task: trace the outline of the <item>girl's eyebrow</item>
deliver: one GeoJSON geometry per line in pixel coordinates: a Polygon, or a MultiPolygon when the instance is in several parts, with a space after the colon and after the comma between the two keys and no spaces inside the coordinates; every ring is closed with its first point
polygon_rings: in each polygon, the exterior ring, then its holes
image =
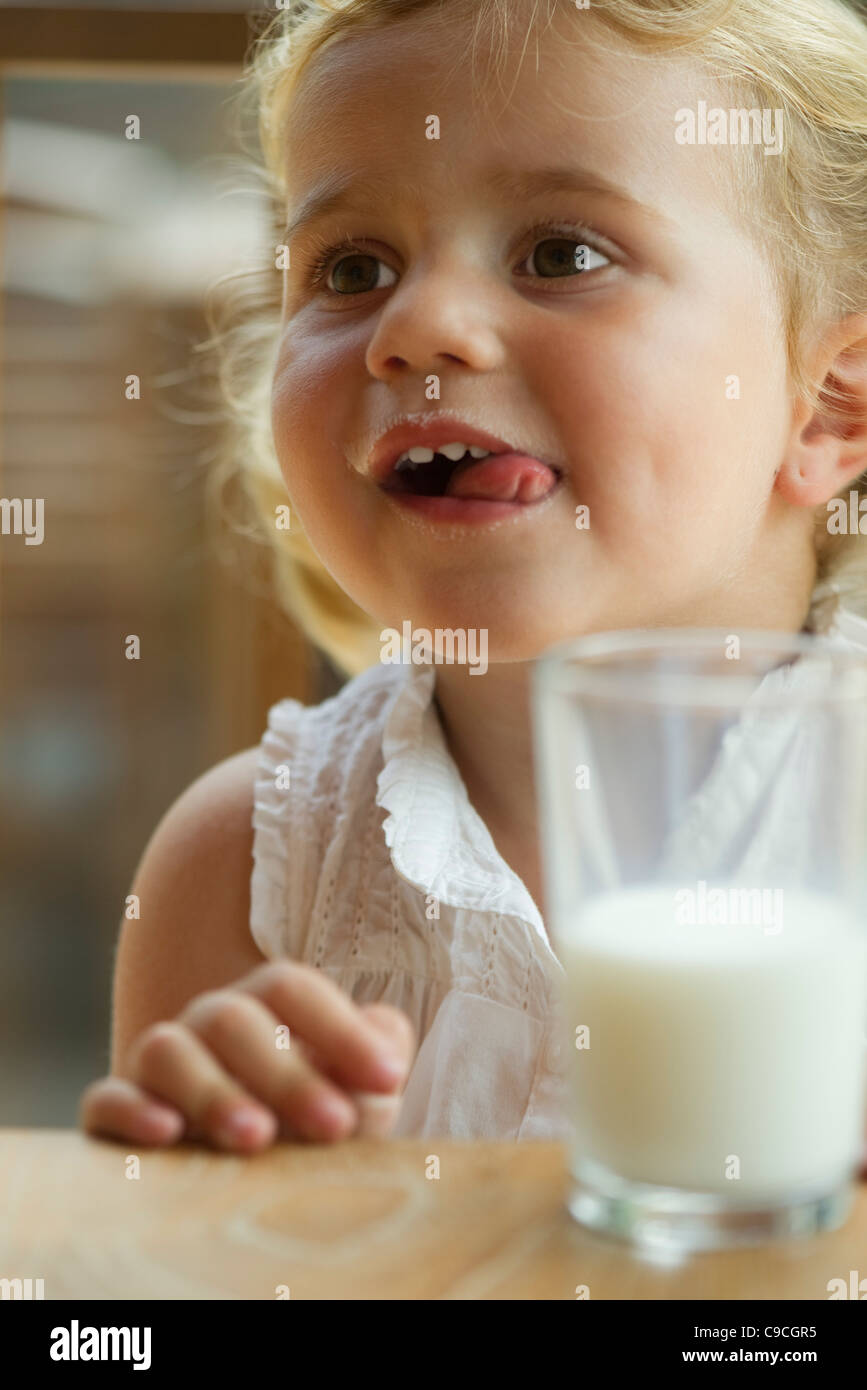
{"type": "Polygon", "coordinates": [[[620,204],[626,209],[641,214],[665,229],[671,229],[674,224],[658,208],[640,201],[629,193],[627,189],[610,180],[598,172],[581,166],[552,166],[546,168],[516,171],[510,168],[499,168],[489,171],[484,181],[495,193],[520,201],[551,193],[564,192],[581,192],[595,195],[620,204]]]}
{"type": "MultiPolygon", "coordinates": [[[[516,170],[510,167],[497,167],[489,170],[472,184],[477,188],[481,185],[503,198],[522,201],[545,194],[561,192],[581,192],[603,197],[643,216],[664,230],[672,231],[674,224],[658,208],[641,202],[630,195],[627,190],[594,171],[578,166],[554,166],[529,170],[516,170]]],[[[425,195],[424,186],[415,181],[403,181],[397,190],[393,181],[377,175],[359,176],[332,170],[303,199],[282,234],[287,241],[319,220],[333,213],[373,202],[391,206],[397,200],[422,206],[425,195]]]]}

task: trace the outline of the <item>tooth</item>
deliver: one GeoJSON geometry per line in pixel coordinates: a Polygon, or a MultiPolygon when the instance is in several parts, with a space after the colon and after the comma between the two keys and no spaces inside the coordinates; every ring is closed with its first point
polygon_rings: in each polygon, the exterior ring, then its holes
{"type": "Polygon", "coordinates": [[[424,446],[415,446],[402,454],[396,462],[395,467],[398,470],[423,463],[428,463],[432,461],[436,451],[454,462],[460,460],[468,452],[473,459],[479,459],[490,456],[491,451],[481,446],[468,446],[458,440],[440,447],[437,451],[424,446]]]}
{"type": "Polygon", "coordinates": [[[439,447],[438,452],[444,455],[452,461],[458,461],[467,451],[467,445],[456,441],[455,443],[445,444],[439,447]]]}

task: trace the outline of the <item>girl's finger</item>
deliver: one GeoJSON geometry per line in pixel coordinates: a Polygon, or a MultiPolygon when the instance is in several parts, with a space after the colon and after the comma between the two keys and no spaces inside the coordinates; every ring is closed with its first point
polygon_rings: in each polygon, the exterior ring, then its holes
{"type": "Polygon", "coordinates": [[[202,1135],[222,1149],[245,1152],[257,1152],[272,1142],[277,1130],[277,1117],[243,1089],[236,1079],[227,1073],[203,1041],[180,1020],[155,1024],[145,1030],[132,1046],[128,1062],[132,1078],[140,1087],[181,1112],[196,1135],[202,1135]]]}
{"type": "Polygon", "coordinates": [[[315,1052],[327,1074],[346,1090],[390,1092],[402,1083],[408,1071],[414,1046],[411,1025],[409,1035],[386,1037],[381,1028],[366,1019],[363,1011],[345,992],[319,970],[295,962],[281,961],[259,967],[237,986],[261,999],[275,1016],[303,1038],[315,1052]]]}
{"type": "Polygon", "coordinates": [[[109,1076],[90,1084],[82,1094],[79,1110],[79,1126],[89,1133],[108,1135],[147,1145],[168,1145],[177,1142],[185,1131],[185,1121],[182,1113],[150,1096],[131,1081],[115,1076],[109,1076]]]}
{"type": "Polygon", "coordinates": [[[264,1104],[299,1137],[322,1141],[348,1137],[357,1127],[358,1110],[339,1087],[318,1072],[299,1046],[279,1047],[279,1020],[259,998],[238,989],[213,991],[196,997],[178,1018],[196,1034],[227,1071],[264,1104]]]}

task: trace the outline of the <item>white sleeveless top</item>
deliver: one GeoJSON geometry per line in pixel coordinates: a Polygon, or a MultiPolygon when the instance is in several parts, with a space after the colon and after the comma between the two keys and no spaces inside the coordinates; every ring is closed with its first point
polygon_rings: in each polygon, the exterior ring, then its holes
{"type": "MultiPolygon", "coordinates": [[[[563,971],[529,891],[503,859],[471,802],[444,738],[433,700],[436,667],[409,665],[372,666],[317,707],[286,698],[271,707],[260,748],[254,795],[250,928],[256,944],[267,959],[291,958],[320,968],[359,1002],[380,1001],[398,1006],[411,1017],[419,1042],[392,1136],[517,1139],[566,1137],[559,991],[563,971]]],[[[755,847],[770,833],[798,833],[788,822],[802,813],[803,799],[780,787],[779,749],[753,746],[733,764],[732,741],[725,740],[725,778],[717,767],[702,789],[672,852],[687,865],[695,844],[733,842],[760,801],[763,813],[746,859],[758,871],[755,847]],[[773,798],[762,796],[761,765],[775,778],[773,798]]],[[[867,650],[867,620],[839,611],[827,633],[846,647],[867,650]]]]}

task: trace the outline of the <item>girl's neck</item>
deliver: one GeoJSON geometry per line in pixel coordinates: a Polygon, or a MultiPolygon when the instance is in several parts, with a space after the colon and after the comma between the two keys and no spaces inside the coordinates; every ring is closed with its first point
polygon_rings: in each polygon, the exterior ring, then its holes
{"type": "Polygon", "coordinates": [[[434,700],[448,747],[466,786],[471,801],[487,823],[489,818],[515,835],[536,832],[536,817],[529,673],[530,666],[521,662],[489,667],[483,676],[471,676],[469,666],[437,666],[434,700]]]}

